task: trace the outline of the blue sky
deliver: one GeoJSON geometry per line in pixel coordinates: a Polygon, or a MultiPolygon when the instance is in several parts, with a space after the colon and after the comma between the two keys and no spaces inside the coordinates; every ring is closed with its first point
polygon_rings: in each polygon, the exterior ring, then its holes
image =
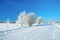
{"type": "Polygon", "coordinates": [[[40,16],[46,21],[60,21],[60,1],[58,0],[0,0],[0,21],[6,21],[9,17],[10,21],[16,21],[19,14],[21,12],[25,10],[27,13],[32,12],[33,12],[37,15],[35,16],[40,16]]]}

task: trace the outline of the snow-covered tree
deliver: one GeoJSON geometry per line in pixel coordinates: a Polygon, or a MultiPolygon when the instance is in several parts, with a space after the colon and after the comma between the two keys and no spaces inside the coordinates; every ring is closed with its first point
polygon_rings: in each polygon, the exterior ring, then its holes
{"type": "Polygon", "coordinates": [[[31,13],[29,13],[27,18],[27,22],[29,26],[32,26],[33,23],[35,23],[35,15],[32,11],[31,13]]]}
{"type": "Polygon", "coordinates": [[[42,17],[38,17],[36,21],[37,24],[40,24],[42,21],[42,17]]]}
{"type": "Polygon", "coordinates": [[[9,26],[10,22],[8,18],[6,22],[7,28],[8,30],[9,28],[9,26]]]}
{"type": "Polygon", "coordinates": [[[24,17],[26,13],[25,11],[24,11],[20,13],[21,23],[21,27],[23,27],[24,19],[24,17]]]}
{"type": "Polygon", "coordinates": [[[21,24],[21,28],[22,26],[23,28],[24,18],[26,14],[26,12],[24,11],[20,13],[18,17],[18,20],[16,22],[17,24],[21,24]]]}
{"type": "Polygon", "coordinates": [[[23,24],[27,24],[27,20],[28,16],[26,14],[23,18],[23,24]]]}

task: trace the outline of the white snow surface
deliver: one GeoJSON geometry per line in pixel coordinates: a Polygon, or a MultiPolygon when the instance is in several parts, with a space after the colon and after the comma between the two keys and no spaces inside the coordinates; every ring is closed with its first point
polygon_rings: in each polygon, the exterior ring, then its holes
{"type": "Polygon", "coordinates": [[[7,24],[0,24],[0,40],[60,40],[60,27],[59,27],[60,25],[59,24],[51,24],[51,25],[47,25],[45,24],[45,25],[43,25],[41,24],[41,25],[37,25],[37,24],[33,25],[33,27],[30,27],[28,25],[24,25],[24,27],[21,27],[19,23],[18,26],[16,24],[10,24],[7,26],[7,24]],[[8,26],[9,26],[9,27],[8,26]],[[8,28],[7,28],[8,27],[8,28]]]}

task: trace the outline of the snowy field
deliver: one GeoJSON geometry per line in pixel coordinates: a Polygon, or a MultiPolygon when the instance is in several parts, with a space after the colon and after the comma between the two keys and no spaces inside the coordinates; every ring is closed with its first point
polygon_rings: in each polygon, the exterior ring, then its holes
{"type": "Polygon", "coordinates": [[[18,24],[18,26],[15,24],[8,24],[10,25],[4,24],[0,24],[0,40],[60,40],[60,24],[45,24],[37,25],[33,25],[33,27],[30,27],[25,25],[24,27],[20,27],[20,24],[18,24]],[[8,26],[9,26],[9,27],[8,28],[8,26]],[[17,27],[16,28],[16,26],[17,26],[17,27]]]}

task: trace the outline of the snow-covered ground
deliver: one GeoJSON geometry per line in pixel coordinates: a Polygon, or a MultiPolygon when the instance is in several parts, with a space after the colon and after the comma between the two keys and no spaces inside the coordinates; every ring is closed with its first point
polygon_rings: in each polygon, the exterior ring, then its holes
{"type": "Polygon", "coordinates": [[[18,26],[15,24],[8,24],[10,25],[4,24],[0,24],[0,40],[60,40],[60,26],[59,28],[60,25],[58,24],[45,24],[37,25],[33,25],[33,27],[29,27],[25,25],[24,27],[20,27],[20,24],[18,24],[18,26]],[[8,28],[8,26],[9,26],[9,27],[8,28]],[[17,26],[17,27],[16,28],[16,26],[17,26]]]}

